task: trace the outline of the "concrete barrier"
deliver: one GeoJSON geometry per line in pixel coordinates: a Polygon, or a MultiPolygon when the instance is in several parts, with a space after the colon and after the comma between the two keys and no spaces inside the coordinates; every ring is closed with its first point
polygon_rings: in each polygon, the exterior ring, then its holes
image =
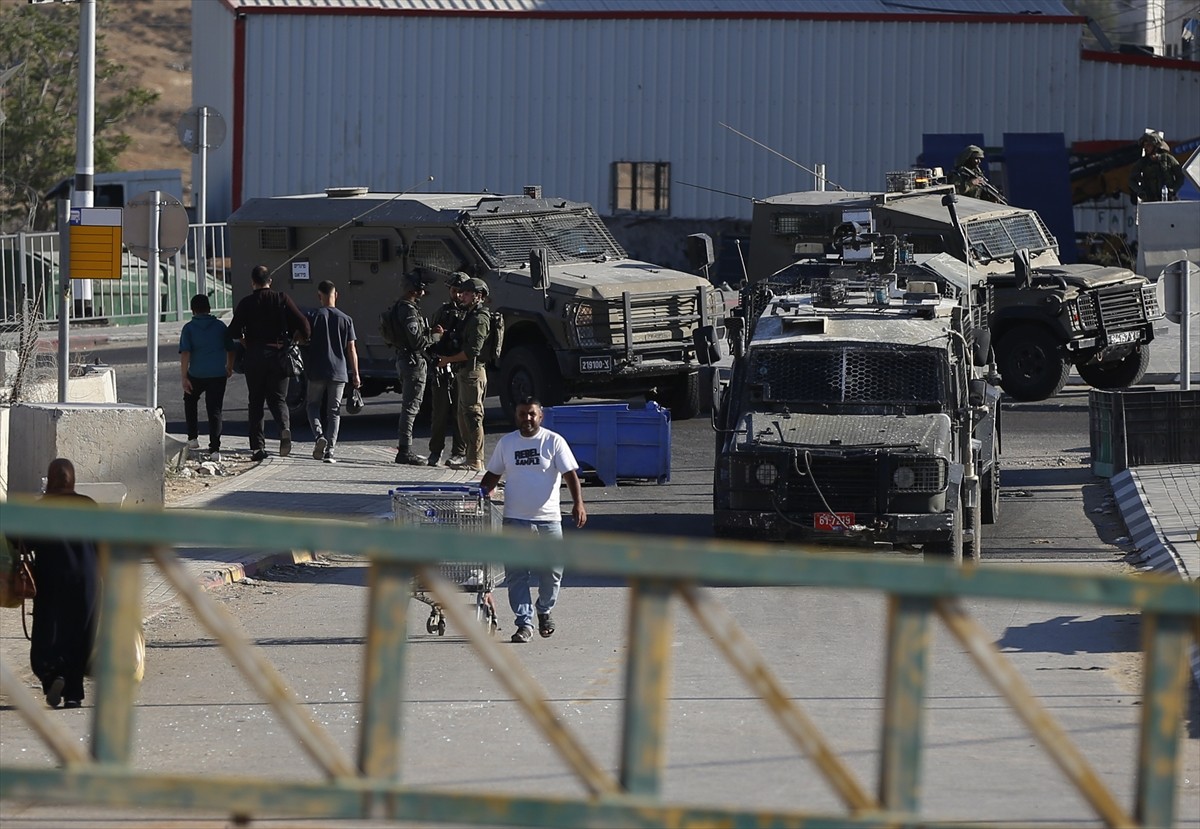
{"type": "Polygon", "coordinates": [[[71,403],[21,403],[10,410],[8,476],[9,492],[38,494],[48,463],[56,457],[67,457],[74,463],[78,482],[121,482],[128,490],[126,504],[134,506],[163,506],[165,496],[163,453],[165,425],[158,411],[146,407],[118,404],[71,403]]]}

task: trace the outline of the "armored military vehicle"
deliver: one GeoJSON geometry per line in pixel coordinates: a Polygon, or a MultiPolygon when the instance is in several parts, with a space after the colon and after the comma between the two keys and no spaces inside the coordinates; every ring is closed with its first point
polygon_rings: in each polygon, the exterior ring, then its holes
{"type": "MultiPolygon", "coordinates": [[[[696,332],[720,334],[725,306],[721,293],[700,277],[628,258],[589,204],[541,197],[539,188],[529,188],[525,195],[372,193],[365,188],[337,188],[318,194],[251,199],[228,219],[235,272],[235,299],[249,292],[248,270],[260,262],[275,270],[274,287],[291,295],[301,307],[314,305],[316,282],[330,278],[339,288],[339,307],[355,319],[364,394],[375,395],[395,388],[394,353],[377,331],[379,316],[403,293],[402,275],[417,268],[441,278],[460,270],[485,280],[490,287],[489,308],[504,317],[503,351],[489,385],[510,413],[519,399],[532,395],[553,406],[574,397],[611,397],[650,393],[679,420],[695,416],[700,406],[696,351],[708,341],[694,339],[696,332]]],[[[424,310],[429,314],[449,298],[440,278],[431,286],[424,310]]]]}
{"type": "MultiPolygon", "coordinates": [[[[895,259],[797,263],[742,290],[743,325],[729,326],[735,356],[729,382],[713,421],[718,435],[714,481],[714,532],[719,536],[921,547],[927,556],[978,559],[982,550],[982,524],[995,522],[999,508],[1000,443],[999,390],[988,382],[987,333],[981,323],[990,313],[989,289],[963,281],[944,253],[920,265],[895,259]]],[[[875,244],[860,235],[856,254],[875,244]]]]}
{"type": "Polygon", "coordinates": [[[989,325],[1003,389],[1016,400],[1042,400],[1060,392],[1073,365],[1083,380],[1101,389],[1123,388],[1138,383],[1148,366],[1154,319],[1161,315],[1152,283],[1123,268],[1060,264],[1057,243],[1036,212],[959,196],[956,205],[962,232],[954,227],[942,200],[954,187],[937,184],[936,170],[889,173],[887,193],[818,191],[782,195],[756,202],[753,217],[749,279],[762,279],[798,259],[832,256],[839,237],[856,221],[872,223],[875,231],[898,236],[911,244],[916,254],[946,252],[968,264],[971,272],[988,280],[994,288],[994,309],[989,325]]]}

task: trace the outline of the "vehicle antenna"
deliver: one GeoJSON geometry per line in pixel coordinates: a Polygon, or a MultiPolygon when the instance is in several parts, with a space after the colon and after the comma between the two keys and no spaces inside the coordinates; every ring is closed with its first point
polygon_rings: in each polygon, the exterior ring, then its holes
{"type": "Polygon", "coordinates": [[[751,201],[754,201],[754,197],[730,192],[695,184],[675,179],[675,183],[686,186],[711,192],[751,201]]]}
{"type": "Polygon", "coordinates": [[[396,194],[392,197],[371,207],[362,213],[351,218],[342,224],[326,233],[285,260],[270,272],[271,276],[289,264],[297,258],[332,235],[357,222],[372,212],[381,208],[401,197],[410,193],[430,182],[434,181],[434,177],[431,173],[426,179],[396,194]]]}
{"type": "MultiPolygon", "coordinates": [[[[723,127],[733,132],[737,135],[766,150],[786,161],[815,176],[818,176],[817,172],[810,168],[781,153],[723,122],[717,122],[723,127]]],[[[826,178],[827,183],[831,185],[838,190],[845,192],[845,188],[831,181],[826,178]]]]}

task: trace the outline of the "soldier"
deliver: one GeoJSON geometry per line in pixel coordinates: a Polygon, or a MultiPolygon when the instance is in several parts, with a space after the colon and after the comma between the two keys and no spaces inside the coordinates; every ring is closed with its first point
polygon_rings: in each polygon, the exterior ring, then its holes
{"type": "Polygon", "coordinates": [[[402,406],[398,427],[398,445],[395,464],[425,465],[427,458],[412,452],[412,435],[414,423],[422,403],[428,372],[426,353],[433,341],[428,324],[417,307],[432,279],[419,269],[405,275],[407,290],[401,300],[394,305],[390,313],[395,316],[393,328],[398,338],[393,344],[397,351],[396,366],[401,386],[402,406]]]}
{"type": "Polygon", "coordinates": [[[983,149],[976,145],[969,145],[955,158],[955,169],[950,177],[958,195],[1004,204],[1006,203],[997,190],[988,181],[981,168],[984,155],[983,149]]]}
{"type": "Polygon", "coordinates": [[[452,274],[447,282],[450,298],[436,312],[431,323],[435,343],[431,348],[430,376],[428,386],[431,404],[431,419],[428,466],[438,466],[445,447],[447,431],[451,433],[451,454],[447,465],[460,464],[465,460],[465,448],[457,420],[456,396],[453,372],[449,366],[439,367],[436,358],[441,355],[453,355],[461,350],[460,328],[464,314],[458,300],[460,287],[471,282],[471,277],[460,271],[452,274]]]}
{"type": "Polygon", "coordinates": [[[460,288],[459,301],[465,313],[461,327],[461,351],[451,355],[439,355],[438,367],[452,366],[457,394],[458,422],[466,450],[465,461],[452,468],[482,473],[484,466],[484,402],[486,395],[486,363],[489,355],[485,353],[492,330],[491,315],[483,304],[489,289],[483,280],[476,278],[460,288]]]}
{"type": "Polygon", "coordinates": [[[1184,176],[1180,164],[1170,152],[1169,147],[1160,135],[1152,131],[1147,131],[1138,142],[1145,154],[1133,165],[1129,180],[1129,188],[1135,203],[1143,201],[1153,202],[1174,200],[1183,183],[1184,176]]]}

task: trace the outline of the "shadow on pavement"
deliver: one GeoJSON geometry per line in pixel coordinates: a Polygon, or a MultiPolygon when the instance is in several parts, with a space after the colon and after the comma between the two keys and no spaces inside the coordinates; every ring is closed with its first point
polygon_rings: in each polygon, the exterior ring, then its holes
{"type": "Polygon", "coordinates": [[[1115,614],[1086,619],[1076,616],[1060,616],[1024,626],[1008,628],[996,644],[1002,651],[1054,653],[1068,655],[1087,653],[1137,653],[1141,648],[1139,637],[1140,619],[1139,614],[1115,614]]]}

